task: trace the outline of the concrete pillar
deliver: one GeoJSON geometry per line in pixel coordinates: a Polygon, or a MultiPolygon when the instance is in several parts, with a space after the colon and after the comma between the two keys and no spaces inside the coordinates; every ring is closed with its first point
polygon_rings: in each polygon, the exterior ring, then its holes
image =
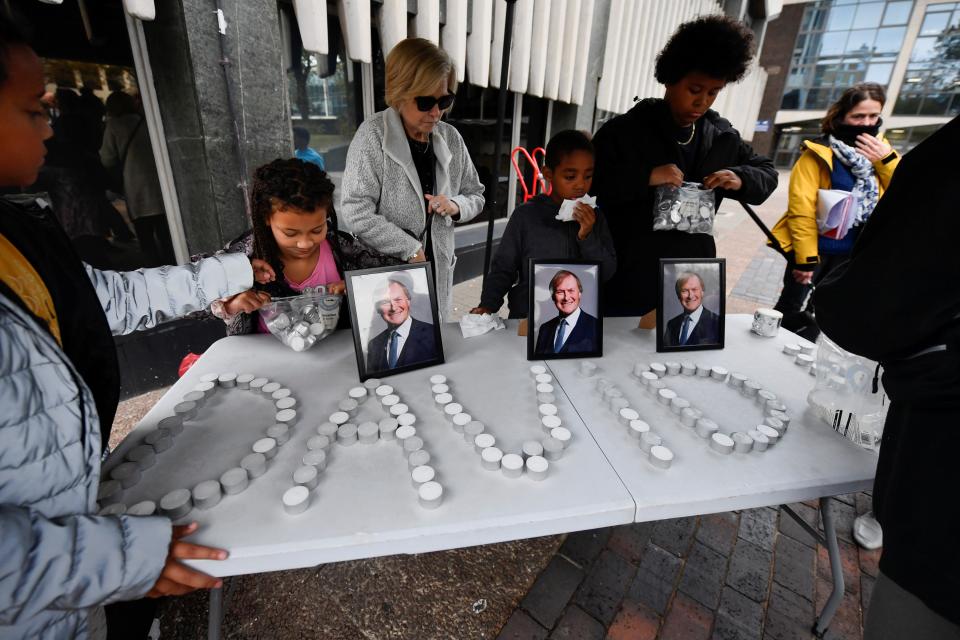
{"type": "MultiPolygon", "coordinates": [[[[249,228],[240,184],[241,174],[222,66],[215,0],[183,0],[179,2],[158,2],[156,21],[143,23],[189,252],[213,252],[249,228]]],[[[223,0],[231,75],[234,85],[234,100],[248,172],[273,159],[292,156],[290,115],[282,57],[279,19],[275,0],[223,0]]]]}

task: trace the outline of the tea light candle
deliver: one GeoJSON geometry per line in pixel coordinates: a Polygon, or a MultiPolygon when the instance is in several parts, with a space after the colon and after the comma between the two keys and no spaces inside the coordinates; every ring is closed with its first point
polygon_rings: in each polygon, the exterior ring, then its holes
{"type": "Polygon", "coordinates": [[[449,385],[440,383],[442,384],[436,384],[431,387],[431,392],[435,395],[446,393],[450,391],[449,385]]]}
{"type": "Polygon", "coordinates": [[[330,415],[328,422],[338,427],[348,421],[350,417],[348,413],[342,411],[338,411],[330,415]]]}
{"type": "Polygon", "coordinates": [[[542,481],[547,477],[549,469],[549,463],[547,459],[541,456],[532,456],[527,458],[525,464],[528,476],[535,481],[542,481]]]}
{"type": "Polygon", "coordinates": [[[456,433],[463,433],[464,427],[472,421],[472,417],[468,414],[464,413],[460,413],[453,416],[451,420],[453,424],[453,428],[456,433]]]}
{"type": "Polygon", "coordinates": [[[768,417],[774,415],[774,413],[780,414],[786,412],[786,406],[782,403],[778,401],[771,401],[766,404],[764,411],[768,417]]]}
{"type": "Polygon", "coordinates": [[[621,408],[619,412],[619,420],[623,425],[628,426],[632,421],[640,419],[639,413],[634,409],[628,407],[626,408],[621,408]]]}
{"type": "Polygon", "coordinates": [[[734,443],[734,450],[739,453],[747,453],[751,451],[753,447],[754,441],[747,433],[739,432],[735,432],[730,436],[734,443]]]}
{"type": "Polygon", "coordinates": [[[653,381],[655,381],[659,379],[657,375],[651,371],[643,371],[639,377],[641,384],[645,385],[649,385],[653,381]]]}
{"type": "Polygon", "coordinates": [[[670,404],[670,408],[673,413],[677,415],[681,415],[684,410],[690,407],[689,401],[683,398],[676,397],[671,400],[670,404]]]}
{"type": "Polygon", "coordinates": [[[549,383],[540,383],[536,385],[536,391],[539,393],[554,393],[554,386],[549,383]]]}
{"type": "Polygon", "coordinates": [[[637,362],[634,366],[631,372],[632,376],[639,379],[645,371],[649,371],[649,364],[642,362],[637,362]]]}
{"type": "Polygon", "coordinates": [[[622,397],[615,397],[610,399],[608,403],[609,408],[615,415],[619,415],[620,411],[624,409],[629,407],[629,402],[626,398],[622,397]]]}
{"type": "Polygon", "coordinates": [[[677,396],[676,392],[672,390],[667,388],[662,389],[658,390],[657,399],[659,403],[669,406],[672,402],[677,396]]]}
{"type": "Polygon", "coordinates": [[[514,454],[507,454],[502,456],[500,463],[502,472],[505,477],[512,478],[518,478],[522,475],[525,463],[524,459],[520,455],[514,454]]]}
{"type": "Polygon", "coordinates": [[[144,439],[144,443],[152,447],[157,453],[161,453],[169,449],[173,446],[173,439],[170,432],[164,429],[159,429],[148,434],[144,439]]]}
{"type": "Polygon", "coordinates": [[[481,453],[483,449],[494,446],[495,442],[495,438],[491,434],[485,433],[480,433],[474,437],[474,448],[477,453],[481,453]]]}
{"type": "MultiPolygon", "coordinates": [[[[316,430],[316,434],[327,436],[331,441],[335,440],[337,431],[339,425],[331,422],[326,422],[318,426],[316,430]]],[[[346,419],[342,422],[345,423],[346,419]]]]}
{"type": "Polygon", "coordinates": [[[681,374],[684,375],[691,376],[695,375],[697,371],[697,367],[694,363],[687,361],[681,362],[681,374]]]}
{"type": "Polygon", "coordinates": [[[249,386],[249,390],[257,392],[262,392],[262,387],[270,382],[268,378],[262,377],[257,377],[250,381],[249,386]]]}
{"type": "Polygon", "coordinates": [[[656,398],[658,393],[661,389],[666,389],[666,384],[660,380],[656,380],[648,383],[647,388],[648,392],[656,398]]]}
{"type": "Polygon", "coordinates": [[[261,387],[260,390],[263,394],[270,396],[283,386],[276,382],[268,382],[261,387]]]}
{"type": "Polygon", "coordinates": [[[415,436],[408,438],[403,441],[403,450],[405,454],[409,454],[422,449],[424,445],[424,441],[418,436],[415,436]]]}
{"type": "Polygon", "coordinates": [[[358,439],[360,443],[367,444],[374,444],[379,441],[380,433],[380,429],[378,424],[373,422],[364,422],[359,425],[357,429],[358,439]]]}
{"type": "Polygon", "coordinates": [[[271,396],[274,400],[278,400],[292,396],[292,391],[288,388],[280,388],[271,394],[271,396]]]}
{"type": "Polygon", "coordinates": [[[710,448],[724,455],[732,453],[734,449],[735,443],[728,435],[718,432],[712,434],[710,441],[710,448]]]}
{"type": "Polygon", "coordinates": [[[348,392],[348,397],[358,402],[358,403],[364,400],[368,395],[368,389],[363,386],[352,387],[348,392]]]}
{"type": "Polygon", "coordinates": [[[537,393],[536,396],[537,402],[540,404],[552,404],[556,402],[556,397],[554,393],[537,393]]]}
{"type": "Polygon", "coordinates": [[[703,438],[709,438],[718,431],[719,425],[711,419],[703,417],[697,420],[696,425],[696,430],[698,435],[703,438]]]}
{"type": "Polygon", "coordinates": [[[537,384],[546,383],[552,383],[553,377],[549,374],[545,373],[541,373],[536,376],[535,380],[537,384]]]}
{"type": "Polygon", "coordinates": [[[701,377],[706,377],[710,376],[711,372],[711,366],[697,363],[696,368],[696,376],[701,377]]]}
{"type": "Polygon", "coordinates": [[[682,367],[681,363],[673,361],[665,363],[667,375],[677,375],[681,373],[682,367]]]}
{"type": "Polygon", "coordinates": [[[738,389],[742,388],[747,379],[748,379],[746,375],[739,373],[734,372],[729,376],[728,380],[728,384],[732,387],[738,389]]]}
{"type": "Polygon", "coordinates": [[[663,363],[655,362],[650,364],[650,371],[657,375],[659,377],[663,377],[666,373],[667,370],[665,365],[663,363]]]}
{"type": "Polygon", "coordinates": [[[277,400],[275,403],[276,408],[279,410],[290,409],[294,407],[297,403],[296,399],[292,397],[287,397],[277,400]]]}
{"type": "Polygon", "coordinates": [[[416,423],[416,417],[414,414],[407,412],[409,413],[402,414],[396,417],[398,424],[402,426],[410,426],[416,423]]]}
{"type": "Polygon", "coordinates": [[[394,405],[390,407],[390,414],[395,416],[399,416],[408,413],[409,409],[408,405],[402,402],[394,405]]]}
{"type": "Polygon", "coordinates": [[[267,459],[262,453],[250,453],[241,460],[241,466],[248,474],[251,479],[261,476],[266,471],[267,459]]]}
{"type": "Polygon", "coordinates": [[[463,429],[463,436],[465,441],[469,444],[473,444],[477,436],[483,433],[484,427],[483,423],[476,421],[470,421],[463,429]]]}
{"type": "Polygon", "coordinates": [[[463,413],[463,408],[461,404],[453,402],[445,405],[444,408],[444,413],[452,420],[453,416],[458,414],[463,413]]]}
{"type": "Polygon", "coordinates": [[[156,452],[150,445],[139,445],[130,450],[126,457],[127,460],[136,464],[141,470],[145,470],[153,466],[156,462],[156,452]]]}
{"type": "Polygon", "coordinates": [[[436,404],[440,406],[444,406],[453,402],[453,396],[449,393],[443,393],[435,395],[435,400],[436,404]]]}
{"type": "Polygon", "coordinates": [[[393,387],[389,385],[381,385],[376,388],[375,393],[378,397],[382,398],[391,395],[395,392],[393,387]]]}
{"type": "Polygon", "coordinates": [[[296,469],[293,474],[293,480],[296,485],[299,485],[311,490],[315,489],[318,485],[319,481],[319,476],[317,468],[313,466],[305,465],[296,469]]]}
{"type": "Polygon", "coordinates": [[[725,381],[729,373],[727,369],[721,366],[713,366],[711,369],[710,376],[714,379],[721,381],[725,381]]]}
{"type": "Polygon", "coordinates": [[[275,422],[293,426],[297,421],[297,411],[293,409],[283,409],[276,413],[275,418],[275,422]]]}
{"type": "Polygon", "coordinates": [[[110,516],[123,515],[127,510],[125,505],[121,503],[115,503],[102,508],[98,513],[98,515],[105,516],[110,516]]]}
{"type": "Polygon", "coordinates": [[[681,422],[684,426],[694,428],[697,422],[703,415],[701,411],[695,408],[689,407],[681,411],[681,422]]]}
{"type": "Polygon", "coordinates": [[[261,454],[268,460],[273,458],[277,452],[277,445],[275,440],[269,436],[258,440],[253,444],[252,448],[253,452],[261,454]]]}
{"type": "Polygon", "coordinates": [[[195,418],[197,411],[197,404],[194,402],[182,402],[174,405],[174,410],[175,414],[181,417],[183,421],[192,420],[195,418]]]}
{"type": "Polygon", "coordinates": [[[157,425],[160,430],[165,430],[172,436],[178,435],[184,431],[183,422],[181,416],[170,416],[160,420],[157,425]]]}
{"type": "Polygon", "coordinates": [[[414,468],[411,472],[411,476],[413,488],[418,490],[424,483],[433,481],[436,475],[435,471],[431,466],[425,465],[414,468]]]}
{"type": "Polygon", "coordinates": [[[152,515],[156,512],[157,504],[150,500],[144,500],[133,505],[126,510],[126,515],[143,517],[152,515]]]}
{"type": "Polygon", "coordinates": [[[633,438],[639,440],[643,434],[650,431],[650,427],[648,423],[642,420],[637,419],[630,422],[628,426],[629,430],[629,435],[633,438]]]}
{"type": "Polygon", "coordinates": [[[199,483],[193,490],[193,500],[194,504],[198,509],[207,510],[214,507],[220,502],[222,495],[220,483],[216,480],[209,480],[199,483]]]}
{"type": "Polygon", "coordinates": [[[281,446],[289,440],[290,436],[290,432],[289,427],[285,424],[278,423],[270,427],[266,430],[266,436],[275,440],[278,447],[281,446]]]}
{"type": "Polygon", "coordinates": [[[764,407],[768,401],[775,401],[777,398],[776,394],[768,390],[762,389],[757,392],[755,400],[759,406],[764,407]]]}
{"type": "Polygon", "coordinates": [[[411,470],[419,466],[427,465],[431,459],[430,455],[426,450],[420,449],[409,454],[408,459],[408,468],[411,470]]]}
{"type": "Polygon", "coordinates": [[[494,471],[500,469],[501,461],[503,457],[502,451],[498,448],[494,446],[494,447],[485,448],[481,453],[481,464],[484,469],[494,471]]]}
{"type": "Polygon", "coordinates": [[[219,378],[220,374],[218,373],[207,373],[200,376],[200,382],[217,382],[219,378]]]}
{"type": "Polygon", "coordinates": [[[785,431],[790,423],[790,416],[786,412],[780,411],[771,411],[767,417],[772,418],[779,420],[783,423],[785,431]]]}
{"type": "Polygon", "coordinates": [[[544,431],[549,434],[554,428],[561,426],[562,422],[559,417],[554,415],[555,416],[543,416],[541,419],[541,424],[544,431]]]}
{"type": "Polygon", "coordinates": [[[416,429],[412,426],[404,426],[402,427],[398,427],[395,432],[396,438],[402,446],[402,441],[407,439],[416,435],[416,429]]]}
{"type": "Polygon", "coordinates": [[[781,438],[786,430],[786,425],[782,421],[778,419],[773,417],[768,416],[764,418],[763,423],[775,429],[778,433],[781,438]]]}
{"type": "Polygon", "coordinates": [[[375,391],[375,390],[381,386],[381,380],[374,378],[369,378],[363,382],[363,386],[371,392],[375,391]]]}
{"type": "Polygon", "coordinates": [[[423,508],[432,509],[439,507],[442,502],[443,494],[443,487],[438,483],[434,481],[430,481],[421,485],[418,491],[418,499],[419,503],[423,508]]]}
{"type": "Polygon", "coordinates": [[[762,387],[758,382],[749,379],[744,382],[741,391],[743,395],[749,398],[753,398],[757,396],[762,387]]]}
{"type": "MultiPolygon", "coordinates": [[[[396,440],[396,432],[399,426],[399,420],[392,418],[385,418],[379,421],[380,439],[383,440],[396,440]]],[[[412,425],[404,425],[409,427],[413,429],[412,425]]]]}
{"type": "Polygon", "coordinates": [[[237,388],[245,390],[250,390],[250,383],[257,377],[253,374],[248,373],[244,373],[237,376],[236,383],[237,388]]]}
{"type": "Polygon", "coordinates": [[[568,446],[572,438],[571,432],[566,427],[558,427],[551,430],[551,437],[559,441],[565,449],[568,446]]]}
{"type": "Polygon", "coordinates": [[[202,406],[206,396],[204,392],[195,390],[184,394],[183,398],[183,402],[191,402],[195,404],[198,408],[202,406]]]}
{"type": "Polygon", "coordinates": [[[159,505],[161,512],[168,516],[170,519],[175,520],[182,518],[192,510],[191,493],[188,489],[178,489],[168,493],[161,498],[159,505]]]}
{"type": "Polygon", "coordinates": [[[552,462],[558,460],[563,456],[564,445],[561,441],[551,436],[549,436],[542,441],[542,446],[544,451],[543,456],[552,462]]]}
{"type": "Polygon", "coordinates": [[[783,346],[783,353],[789,356],[794,357],[800,353],[800,347],[798,344],[788,343],[783,346]]]}
{"type": "Polygon", "coordinates": [[[795,364],[802,367],[807,367],[811,366],[814,362],[813,356],[803,353],[798,353],[795,359],[795,364]]]}
{"type": "Polygon", "coordinates": [[[662,445],[655,445],[650,448],[649,455],[650,463],[659,468],[667,469],[671,466],[674,456],[673,452],[668,448],[662,445]]]}
{"type": "Polygon", "coordinates": [[[114,467],[110,474],[110,478],[120,482],[123,489],[128,489],[140,481],[142,474],[141,469],[137,463],[133,462],[124,462],[114,467]]]}
{"type": "Polygon", "coordinates": [[[306,445],[308,451],[313,451],[318,450],[327,451],[331,445],[331,441],[329,437],[324,435],[316,435],[308,439],[306,445]]]}
{"type": "Polygon", "coordinates": [[[543,365],[531,365],[529,369],[531,377],[535,378],[538,376],[546,373],[546,367],[543,365]]]}
{"type": "Polygon", "coordinates": [[[748,431],[748,434],[754,442],[753,449],[761,452],[767,449],[769,442],[767,437],[755,429],[748,431]]]}
{"type": "Polygon", "coordinates": [[[282,497],[282,503],[284,511],[289,515],[297,515],[303,513],[308,509],[310,501],[310,491],[306,486],[298,485],[291,488],[285,491],[282,497]]]}
{"type": "Polygon", "coordinates": [[[543,453],[543,447],[538,441],[525,441],[522,446],[522,455],[526,458],[532,456],[541,456],[543,453]]]}
{"type": "Polygon", "coordinates": [[[399,403],[400,399],[398,395],[394,394],[390,394],[381,398],[381,403],[386,407],[391,407],[399,403]]]}
{"type": "Polygon", "coordinates": [[[767,425],[757,425],[756,429],[757,431],[767,437],[769,446],[773,446],[779,440],[779,435],[777,431],[771,427],[767,425]]]}
{"type": "Polygon", "coordinates": [[[447,376],[440,374],[436,374],[430,377],[430,384],[443,384],[447,383],[447,376]]]}
{"type": "Polygon", "coordinates": [[[802,343],[799,345],[800,353],[808,355],[812,355],[816,348],[814,344],[807,342],[809,343],[802,343]]]}
{"type": "Polygon", "coordinates": [[[653,446],[658,446],[662,445],[662,438],[657,434],[651,431],[647,431],[641,435],[639,442],[640,448],[645,452],[649,454],[653,446]]]}
{"type": "Polygon", "coordinates": [[[327,462],[327,453],[322,449],[318,449],[316,450],[308,451],[301,459],[302,464],[304,465],[316,467],[319,472],[325,470],[327,462]]]}

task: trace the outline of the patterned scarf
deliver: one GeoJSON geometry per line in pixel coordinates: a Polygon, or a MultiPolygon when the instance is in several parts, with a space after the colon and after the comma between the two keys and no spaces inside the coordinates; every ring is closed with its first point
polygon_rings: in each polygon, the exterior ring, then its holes
{"type": "Polygon", "coordinates": [[[829,135],[829,142],[835,158],[848,168],[855,178],[855,182],[852,193],[857,203],[857,208],[855,225],[859,225],[865,222],[871,215],[879,199],[878,183],[872,163],[855,149],[834,137],[829,135]]]}

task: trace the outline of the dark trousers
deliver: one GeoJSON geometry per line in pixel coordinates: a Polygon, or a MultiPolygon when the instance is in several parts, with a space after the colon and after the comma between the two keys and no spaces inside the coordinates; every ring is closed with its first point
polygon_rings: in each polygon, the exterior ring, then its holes
{"type": "Polygon", "coordinates": [[[165,215],[153,215],[134,219],[133,222],[140,247],[145,256],[149,266],[159,266],[174,263],[173,247],[165,215]]]}
{"type": "Polygon", "coordinates": [[[849,259],[849,255],[843,254],[826,254],[820,256],[820,261],[813,271],[813,284],[801,284],[796,282],[792,273],[793,261],[789,260],[784,272],[783,281],[783,288],[774,309],[784,314],[783,327],[798,334],[814,342],[819,334],[819,329],[816,324],[814,304],[810,296],[811,291],[828,275],[838,267],[849,259]]]}

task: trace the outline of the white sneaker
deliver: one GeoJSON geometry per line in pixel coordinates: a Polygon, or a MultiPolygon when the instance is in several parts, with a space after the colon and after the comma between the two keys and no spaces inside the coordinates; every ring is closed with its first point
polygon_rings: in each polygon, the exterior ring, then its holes
{"type": "Polygon", "coordinates": [[[860,546],[868,550],[872,550],[882,547],[883,539],[882,529],[879,523],[874,517],[872,511],[855,518],[852,529],[853,537],[860,546]]]}

